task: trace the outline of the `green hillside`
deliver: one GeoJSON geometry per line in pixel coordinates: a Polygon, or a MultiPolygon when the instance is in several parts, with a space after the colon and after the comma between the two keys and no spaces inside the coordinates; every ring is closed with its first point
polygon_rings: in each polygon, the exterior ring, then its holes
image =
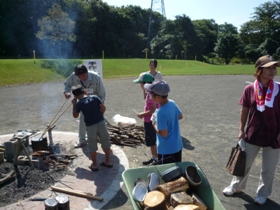
{"type": "MultiPolygon", "coordinates": [[[[84,61],[81,59],[63,60],[57,59],[49,60],[39,59],[35,61],[32,59],[0,59],[0,86],[47,82],[56,81],[63,81],[74,69],[76,65],[84,61]]],[[[214,65],[192,60],[162,60],[158,59],[158,66],[157,70],[161,71],[163,75],[221,75],[248,74],[252,75],[254,71],[254,65],[214,65]]],[[[112,78],[138,76],[141,72],[149,70],[149,59],[102,59],[103,78],[107,79],[112,78]]]]}

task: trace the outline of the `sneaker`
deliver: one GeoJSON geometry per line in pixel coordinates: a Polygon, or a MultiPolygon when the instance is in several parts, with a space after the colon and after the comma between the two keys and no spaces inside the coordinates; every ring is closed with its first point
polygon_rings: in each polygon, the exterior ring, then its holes
{"type": "Polygon", "coordinates": [[[153,161],[154,163],[154,159],[152,158],[149,160],[141,162],[144,164],[142,165],[148,165],[152,163],[153,161]]]}
{"type": "Polygon", "coordinates": [[[256,196],[254,200],[254,203],[259,204],[257,205],[262,205],[266,203],[267,197],[263,196],[256,196]]]}
{"type": "Polygon", "coordinates": [[[232,188],[232,186],[230,186],[226,187],[223,191],[223,194],[226,196],[232,196],[233,194],[240,193],[243,191],[241,190],[232,188]]]}
{"type": "Polygon", "coordinates": [[[83,142],[77,142],[74,144],[74,148],[80,148],[86,145],[88,143],[85,141],[83,142]]]}
{"type": "Polygon", "coordinates": [[[153,162],[149,164],[149,166],[158,165],[159,165],[159,162],[154,160],[153,161],[153,162]]]}

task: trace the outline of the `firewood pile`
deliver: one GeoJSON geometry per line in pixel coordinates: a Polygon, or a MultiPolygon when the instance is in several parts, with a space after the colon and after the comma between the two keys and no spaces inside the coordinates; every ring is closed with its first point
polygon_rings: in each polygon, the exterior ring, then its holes
{"type": "MultiPolygon", "coordinates": [[[[200,184],[202,183],[202,179],[197,170],[195,166],[187,166],[183,173],[179,166],[175,166],[163,171],[159,176],[158,172],[152,172],[147,175],[146,179],[138,178],[136,179],[132,193],[133,198],[139,205],[141,209],[148,210],[156,210],[160,209],[167,210],[207,210],[207,206],[203,199],[197,194],[199,192],[200,184]],[[161,178],[165,182],[161,184],[161,178]]],[[[139,170],[139,176],[141,173],[139,170]]]]}
{"type": "MultiPolygon", "coordinates": [[[[149,189],[144,190],[140,191],[138,188],[142,183],[136,185],[133,190],[134,198],[139,204],[143,209],[156,210],[160,209],[169,210],[207,210],[207,207],[204,201],[195,193],[196,189],[191,185],[185,177],[181,176],[180,178],[161,184],[155,187],[155,185],[153,190],[149,189]],[[139,197],[142,200],[138,200],[139,197]],[[138,195],[141,194],[143,195],[138,195]]],[[[144,186],[145,189],[145,183],[144,186]]]]}
{"type": "Polygon", "coordinates": [[[133,124],[134,125],[122,123],[118,123],[118,126],[115,126],[106,121],[107,125],[107,129],[109,134],[111,143],[114,144],[122,146],[125,146],[136,147],[144,143],[145,142],[144,135],[144,127],[142,126],[137,125],[133,124]]]}

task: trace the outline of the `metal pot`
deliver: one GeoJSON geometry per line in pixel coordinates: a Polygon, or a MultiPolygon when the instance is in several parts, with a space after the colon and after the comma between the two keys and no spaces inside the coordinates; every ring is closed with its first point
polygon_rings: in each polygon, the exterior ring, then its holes
{"type": "Polygon", "coordinates": [[[161,174],[162,178],[165,182],[165,183],[168,182],[175,180],[179,178],[183,175],[182,172],[183,171],[179,168],[181,167],[175,166],[173,167],[172,167],[166,170],[161,174]]]}
{"type": "Polygon", "coordinates": [[[160,178],[158,174],[153,172],[149,174],[148,174],[147,178],[147,182],[148,190],[151,191],[155,190],[160,183],[160,178]]]}
{"type": "Polygon", "coordinates": [[[194,186],[198,186],[200,183],[201,185],[202,179],[199,174],[195,166],[187,166],[185,170],[185,172],[186,178],[190,185],[194,186]]]}

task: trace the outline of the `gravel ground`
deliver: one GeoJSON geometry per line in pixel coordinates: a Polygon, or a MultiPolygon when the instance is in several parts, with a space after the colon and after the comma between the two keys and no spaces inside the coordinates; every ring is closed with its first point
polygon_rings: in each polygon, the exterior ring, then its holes
{"type": "MultiPolygon", "coordinates": [[[[237,139],[239,123],[239,113],[240,107],[238,103],[242,91],[245,86],[247,81],[254,82],[253,76],[247,75],[218,76],[212,75],[210,76],[165,76],[164,79],[170,84],[171,90],[169,98],[174,99],[183,112],[184,118],[181,122],[181,134],[184,140],[183,161],[191,161],[196,163],[204,172],[213,189],[224,206],[227,210],[244,209],[248,210],[259,209],[280,209],[279,192],[280,194],[280,167],[278,166],[275,177],[273,192],[265,206],[256,206],[253,202],[260,172],[261,159],[258,157],[253,167],[244,193],[234,197],[224,197],[221,190],[230,183],[231,177],[225,170],[225,166],[232,146],[235,146],[237,139]]],[[[44,130],[51,121],[65,100],[62,93],[63,89],[63,84],[53,83],[45,83],[20,86],[6,87],[0,87],[0,98],[1,102],[0,111],[1,115],[0,128],[0,135],[14,133],[18,130],[23,129],[33,129],[44,130]]],[[[138,119],[133,110],[142,111],[144,103],[143,96],[140,86],[132,83],[133,77],[124,79],[104,80],[107,95],[105,103],[107,110],[105,114],[106,119],[113,124],[112,117],[116,114],[135,118],[140,125],[142,121],[138,119]]],[[[128,147],[121,148],[126,154],[131,168],[140,167],[142,162],[148,158],[150,153],[147,147],[143,145],[136,149],[128,147]]],[[[131,210],[132,207],[124,185],[116,196],[104,209],[118,209],[131,210]]],[[[77,123],[76,119],[72,118],[71,107],[60,118],[57,122],[57,130],[64,131],[77,132],[77,123]]],[[[70,103],[70,101],[65,104],[65,109],[70,103]]],[[[279,76],[275,79],[280,81],[279,76]]]]}

